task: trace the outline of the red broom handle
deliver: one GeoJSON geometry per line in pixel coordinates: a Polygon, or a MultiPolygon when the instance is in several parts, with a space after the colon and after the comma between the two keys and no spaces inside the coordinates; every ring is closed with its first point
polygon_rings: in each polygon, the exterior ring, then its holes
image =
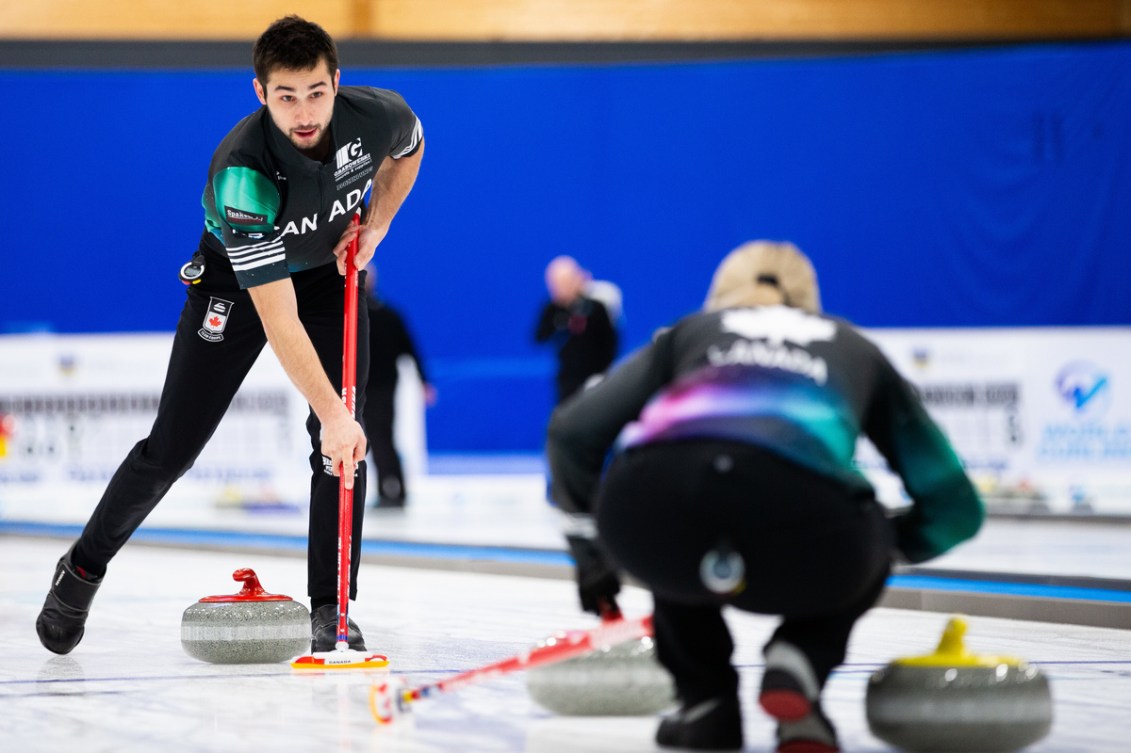
{"type": "Polygon", "coordinates": [[[393,689],[388,682],[377,683],[371,688],[370,697],[371,712],[376,720],[383,724],[391,723],[397,714],[414,702],[434,695],[450,692],[475,681],[551,664],[577,657],[592,651],[628,641],[653,636],[653,621],[652,614],[637,618],[618,617],[604,620],[600,626],[587,630],[574,630],[556,634],[530,649],[512,657],[454,675],[446,679],[410,688],[393,689]]]}
{"type": "MultiPolygon", "coordinates": [[[[342,399],[351,416],[355,416],[356,400],[357,319],[358,313],[358,286],[356,260],[358,242],[356,234],[348,247],[345,265],[345,289],[343,335],[342,399]]],[[[338,642],[348,642],[348,607],[351,564],[352,536],[353,488],[347,488],[344,461],[340,473],[339,494],[338,567],[339,584],[338,597],[338,642]]],[[[357,227],[360,221],[355,213],[350,226],[357,227]]]]}
{"type": "MultiPolygon", "coordinates": [[[[431,686],[442,692],[446,692],[476,680],[556,663],[583,655],[594,650],[645,637],[652,636],[652,615],[627,620],[622,618],[602,623],[599,627],[588,630],[573,630],[558,634],[527,651],[512,657],[438,681],[431,686]]],[[[415,699],[421,696],[421,688],[410,691],[415,699]]]]}

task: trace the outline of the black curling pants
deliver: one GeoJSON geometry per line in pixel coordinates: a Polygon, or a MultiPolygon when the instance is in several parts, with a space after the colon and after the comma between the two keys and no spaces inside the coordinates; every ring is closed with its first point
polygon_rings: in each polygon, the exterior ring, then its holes
{"type": "MultiPolygon", "coordinates": [[[[172,351],[155,421],[149,435],[134,446],[115,473],[78,540],[73,556],[76,564],[96,574],[104,573],[107,565],[173,485],[191,467],[214,432],[267,340],[262,325],[247,291],[226,289],[206,291],[190,288],[173,340],[172,351]],[[227,319],[221,323],[215,309],[217,300],[227,303],[227,319]]],[[[312,442],[308,561],[308,595],[314,600],[337,603],[338,478],[324,471],[320,445],[320,423],[311,411],[306,425],[312,442]]],[[[297,294],[299,315],[330,380],[340,393],[342,367],[344,282],[333,264],[292,275],[297,294]]],[[[355,598],[365,497],[365,465],[360,466],[354,489],[351,559],[351,598],[355,598]]],[[[368,316],[363,302],[358,309],[357,414],[362,415],[368,366],[368,316]]]]}
{"type": "Polygon", "coordinates": [[[850,633],[857,620],[877,602],[890,571],[891,527],[871,494],[856,492],[759,448],[732,442],[689,441],[635,448],[616,458],[606,476],[595,507],[599,535],[618,564],[652,590],[655,602],[654,625],[658,659],[672,674],[681,698],[689,703],[736,692],[739,678],[731,663],[733,641],[721,611],[724,604],[755,613],[783,616],[772,639],[792,642],[807,655],[821,685],[844,659],[850,633]],[[720,593],[708,588],[703,573],[704,558],[718,551],[738,553],[745,568],[744,582],[720,593]]]}

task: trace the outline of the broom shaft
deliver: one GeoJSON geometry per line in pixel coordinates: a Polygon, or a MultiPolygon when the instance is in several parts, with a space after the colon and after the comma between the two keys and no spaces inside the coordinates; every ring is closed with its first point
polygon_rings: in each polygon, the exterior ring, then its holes
{"type": "MultiPolygon", "coordinates": [[[[356,364],[358,297],[358,285],[355,258],[357,251],[357,238],[355,234],[347,252],[346,264],[343,333],[342,399],[351,417],[355,416],[356,400],[356,364]]],[[[353,489],[346,486],[346,474],[343,462],[339,480],[338,551],[338,642],[348,642],[348,610],[352,541],[353,489]]],[[[357,226],[360,218],[355,214],[351,224],[357,226]]]]}
{"type": "Polygon", "coordinates": [[[475,681],[490,677],[552,664],[580,656],[596,649],[651,636],[652,632],[652,615],[630,619],[620,618],[608,621],[593,629],[570,631],[556,636],[529,650],[503,660],[458,674],[444,680],[414,688],[405,693],[406,697],[415,699],[433,692],[448,692],[475,681]]]}

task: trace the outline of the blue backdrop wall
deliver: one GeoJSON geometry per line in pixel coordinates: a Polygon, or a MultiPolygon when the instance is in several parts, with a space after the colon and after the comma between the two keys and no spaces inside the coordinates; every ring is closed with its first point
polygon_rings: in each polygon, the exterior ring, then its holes
{"type": "MultiPolygon", "coordinates": [[[[539,449],[551,402],[553,354],[531,342],[534,319],[543,299],[542,270],[552,256],[566,252],[624,290],[626,351],[645,341],[653,329],[699,307],[717,260],[737,244],[752,238],[792,239],[815,260],[827,309],[867,326],[996,326],[1129,324],[1131,315],[1131,44],[1097,44],[835,58],[706,63],[367,70],[343,69],[343,80],[400,90],[424,122],[428,154],[417,186],[378,254],[384,296],[407,314],[441,394],[428,419],[430,447],[439,451],[531,451],[539,449]]],[[[184,298],[175,272],[195,247],[202,225],[200,196],[211,151],[233,123],[256,107],[249,71],[8,71],[0,71],[7,147],[0,190],[6,232],[0,257],[0,331],[108,332],[172,330],[184,298]]]]}

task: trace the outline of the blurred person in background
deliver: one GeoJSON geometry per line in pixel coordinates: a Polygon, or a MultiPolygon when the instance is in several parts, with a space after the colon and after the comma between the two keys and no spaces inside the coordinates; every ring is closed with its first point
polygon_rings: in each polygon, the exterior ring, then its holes
{"type": "Polygon", "coordinates": [[[371,264],[367,271],[365,291],[369,320],[370,364],[364,414],[365,428],[370,452],[377,470],[378,486],[373,506],[388,509],[401,509],[405,506],[407,491],[400,454],[396,448],[394,435],[396,394],[399,378],[398,360],[403,356],[411,358],[423,387],[425,402],[430,406],[436,402],[437,392],[427,377],[424,365],[414,341],[401,314],[377,294],[378,271],[371,264]]]}
{"type": "Polygon", "coordinates": [[[616,322],[620,315],[620,294],[616,286],[607,282],[593,283],[590,274],[570,256],[558,256],[549,263],[545,271],[545,284],[550,298],[541,309],[535,331],[535,341],[539,343],[552,342],[557,349],[556,399],[559,404],[578,391],[593,377],[606,371],[616,356],[618,345],[616,322]],[[609,306],[617,310],[611,314],[609,306]]]}
{"type": "Polygon", "coordinates": [[[949,442],[925,410],[916,393],[875,346],[845,320],[822,314],[816,277],[809,260],[791,243],[749,242],[725,257],[714,275],[703,312],[685,317],[626,359],[604,379],[560,405],[550,421],[547,446],[554,502],[575,521],[568,536],[582,608],[600,614],[614,609],[621,567],[653,591],[656,655],[675,680],[681,708],[661,721],[655,737],[659,746],[703,750],[741,749],[743,743],[738,674],[731,663],[733,641],[721,611],[724,606],[783,617],[764,650],[766,664],[757,699],[777,723],[778,751],[837,751],[837,736],[821,705],[821,693],[833,669],[844,661],[851,629],[880,597],[894,560],[923,563],[975,535],[984,517],[983,505],[949,442]],[[901,479],[913,503],[908,514],[890,521],[852,460],[859,435],[867,435],[901,479]]]}

